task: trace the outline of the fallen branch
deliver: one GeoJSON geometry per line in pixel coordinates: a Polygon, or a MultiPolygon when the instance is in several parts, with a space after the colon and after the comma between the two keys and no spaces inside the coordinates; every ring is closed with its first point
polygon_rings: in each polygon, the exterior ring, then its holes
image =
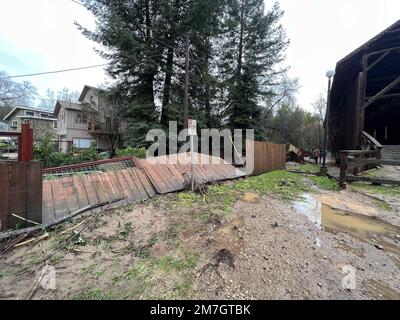
{"type": "Polygon", "coordinates": [[[34,225],[39,225],[40,223],[27,219],[15,214],[12,214],[12,216],[25,222],[27,222],[34,225]]]}
{"type": "Polygon", "coordinates": [[[32,227],[11,231],[0,233],[0,240],[18,236],[22,234],[26,234],[28,235],[34,232],[47,229],[55,226],[83,213],[87,211],[108,205],[118,202],[125,198],[117,198],[110,201],[105,201],[90,205],[80,209],[66,216],[57,219],[53,221],[46,224],[42,224],[32,227]]]}
{"type": "Polygon", "coordinates": [[[46,233],[36,238],[32,238],[26,241],[19,243],[13,246],[15,247],[15,248],[26,245],[27,244],[37,242],[49,237],[49,235],[46,231],[46,233]]]}

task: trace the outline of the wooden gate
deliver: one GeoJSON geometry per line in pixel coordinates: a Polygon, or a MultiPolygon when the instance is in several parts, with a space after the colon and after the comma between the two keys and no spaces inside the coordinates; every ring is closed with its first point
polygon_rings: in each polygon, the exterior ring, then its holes
{"type": "Polygon", "coordinates": [[[285,169],[286,159],[286,145],[282,144],[275,144],[267,142],[253,141],[246,140],[246,162],[252,161],[252,154],[254,154],[254,169],[252,173],[248,172],[248,174],[258,175],[263,173],[272,171],[277,170],[281,170],[285,169]]]}
{"type": "Polygon", "coordinates": [[[23,220],[12,215],[15,215],[41,224],[42,218],[42,166],[40,162],[19,162],[5,161],[0,163],[0,230],[5,230],[10,228],[14,228],[17,224],[21,226],[28,226],[23,220]]]}

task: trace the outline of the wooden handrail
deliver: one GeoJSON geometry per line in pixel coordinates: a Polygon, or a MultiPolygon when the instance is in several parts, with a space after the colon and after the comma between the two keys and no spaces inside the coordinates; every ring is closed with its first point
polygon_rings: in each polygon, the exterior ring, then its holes
{"type": "Polygon", "coordinates": [[[369,155],[378,153],[378,151],[376,150],[340,150],[340,153],[344,153],[350,156],[351,155],[369,155]]]}
{"type": "Polygon", "coordinates": [[[373,137],[365,131],[361,131],[361,134],[365,137],[377,148],[383,148],[383,146],[373,137]]]}

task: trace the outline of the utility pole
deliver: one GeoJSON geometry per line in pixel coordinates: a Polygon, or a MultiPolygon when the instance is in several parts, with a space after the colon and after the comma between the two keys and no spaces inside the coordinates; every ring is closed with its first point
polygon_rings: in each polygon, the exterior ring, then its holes
{"type": "Polygon", "coordinates": [[[190,43],[189,32],[187,32],[186,35],[186,45],[185,54],[186,52],[185,59],[185,74],[184,95],[184,111],[183,116],[184,128],[188,128],[189,105],[189,57],[190,43]]]}

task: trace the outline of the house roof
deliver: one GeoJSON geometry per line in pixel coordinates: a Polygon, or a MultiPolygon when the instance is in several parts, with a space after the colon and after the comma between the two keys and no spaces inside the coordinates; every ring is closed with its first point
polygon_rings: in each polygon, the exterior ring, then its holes
{"type": "Polygon", "coordinates": [[[92,86],[86,85],[85,85],[78,100],[80,102],[82,102],[85,96],[90,89],[98,91],[102,90],[100,89],[92,86]]]}
{"type": "Polygon", "coordinates": [[[57,117],[61,109],[62,108],[74,110],[82,110],[82,104],[78,103],[75,103],[68,101],[57,100],[57,102],[54,111],[54,115],[57,117]]]}
{"type": "Polygon", "coordinates": [[[52,111],[48,109],[34,108],[18,106],[16,107],[14,107],[4,118],[4,120],[6,120],[18,110],[20,109],[23,110],[33,111],[46,113],[50,114],[54,114],[53,113],[52,111]]]}

